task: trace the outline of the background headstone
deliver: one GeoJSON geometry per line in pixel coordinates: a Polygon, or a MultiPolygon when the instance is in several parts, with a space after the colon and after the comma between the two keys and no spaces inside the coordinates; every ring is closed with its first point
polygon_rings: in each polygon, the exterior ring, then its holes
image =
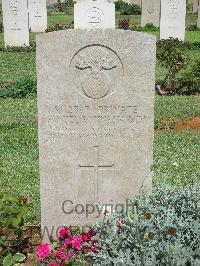
{"type": "Polygon", "coordinates": [[[185,28],[186,8],[186,0],[161,0],[161,13],[160,34],[160,38],[163,39],[167,39],[171,37],[181,39],[179,40],[184,40],[185,32],[185,28]]]}
{"type": "Polygon", "coordinates": [[[142,8],[141,25],[142,27],[149,23],[153,23],[152,24],[159,27],[160,23],[160,0],[142,0],[142,8]]]}
{"type": "Polygon", "coordinates": [[[45,32],[45,31],[47,28],[47,13],[46,0],[28,0],[29,16],[29,27],[32,32],[45,32]]]}
{"type": "Polygon", "coordinates": [[[29,38],[28,17],[28,12],[27,1],[25,0],[3,0],[2,3],[3,15],[4,37],[5,46],[29,46],[29,38]]]}
{"type": "Polygon", "coordinates": [[[89,0],[79,0],[74,6],[74,28],[77,29],[87,29],[91,28],[95,29],[102,28],[115,28],[115,5],[113,0],[95,0],[97,1],[89,0]]]}
{"type": "Polygon", "coordinates": [[[198,15],[197,24],[197,28],[200,28],[200,0],[199,0],[198,11],[198,15]]]}
{"type": "Polygon", "coordinates": [[[98,216],[97,211],[87,217],[85,211],[86,204],[93,204],[96,208],[105,204],[125,204],[126,199],[130,199],[138,191],[142,184],[151,189],[151,169],[153,154],[155,76],[156,44],[155,37],[144,33],[119,30],[104,30],[70,30],[44,34],[37,37],[37,58],[39,125],[40,170],[41,186],[42,226],[51,230],[52,226],[75,225],[83,225],[96,222],[98,216]],[[72,208],[78,210],[68,215],[62,211],[70,212],[72,208]],[[82,213],[81,204],[85,207],[82,213]]]}
{"type": "Polygon", "coordinates": [[[198,11],[198,0],[193,0],[193,13],[197,13],[198,11]]]}

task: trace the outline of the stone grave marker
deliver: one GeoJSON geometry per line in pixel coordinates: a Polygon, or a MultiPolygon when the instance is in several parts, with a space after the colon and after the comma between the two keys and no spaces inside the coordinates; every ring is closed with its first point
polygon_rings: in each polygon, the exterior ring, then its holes
{"type": "Polygon", "coordinates": [[[4,36],[4,40],[5,46],[29,46],[29,39],[28,18],[28,12],[27,1],[25,0],[3,0],[2,2],[3,16],[4,36]]]}
{"type": "Polygon", "coordinates": [[[80,30],[76,29],[44,34],[37,36],[37,67],[38,89],[39,135],[40,163],[42,222],[43,230],[50,232],[64,225],[82,226],[96,222],[100,215],[103,206],[107,204],[115,209],[123,204],[125,211],[127,202],[139,189],[142,185],[151,190],[151,169],[153,154],[154,114],[156,43],[155,37],[144,33],[119,30],[80,30]]]}
{"type": "Polygon", "coordinates": [[[46,0],[28,0],[29,14],[29,27],[32,32],[45,32],[45,31],[47,28],[47,13],[46,0]]]}
{"type": "Polygon", "coordinates": [[[198,15],[197,24],[197,28],[200,28],[200,2],[199,0],[198,11],[198,15]]]}
{"type": "Polygon", "coordinates": [[[143,0],[142,3],[142,12],[141,21],[141,25],[143,28],[146,24],[151,23],[155,26],[158,26],[159,28],[160,22],[160,0],[143,0]]]}
{"type": "Polygon", "coordinates": [[[193,13],[197,13],[198,11],[198,0],[193,0],[193,13]]]}
{"type": "Polygon", "coordinates": [[[74,6],[74,28],[77,29],[90,29],[88,28],[94,29],[103,28],[101,29],[108,28],[115,28],[115,7],[114,0],[78,0],[76,4],[74,6]]]}
{"type": "Polygon", "coordinates": [[[163,39],[167,39],[171,37],[181,39],[179,40],[184,40],[185,32],[185,28],[186,8],[186,0],[161,0],[161,13],[160,34],[160,38],[163,39]]]}

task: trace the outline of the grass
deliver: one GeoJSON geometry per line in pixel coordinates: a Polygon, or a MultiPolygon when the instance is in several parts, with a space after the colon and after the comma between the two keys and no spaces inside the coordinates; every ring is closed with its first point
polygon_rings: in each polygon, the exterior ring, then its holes
{"type": "MultiPolygon", "coordinates": [[[[36,99],[0,99],[0,111],[1,115],[0,120],[0,177],[1,187],[11,187],[18,193],[24,195],[30,194],[34,204],[34,208],[28,216],[28,219],[32,221],[39,221],[40,217],[39,190],[38,150],[37,131],[37,116],[36,99]]],[[[161,177],[173,183],[180,184],[184,184],[199,178],[198,156],[200,148],[199,138],[200,134],[198,130],[184,130],[180,132],[164,131],[156,131],[155,135],[154,154],[154,181],[158,181],[161,177]]],[[[155,126],[159,127],[160,122],[165,119],[171,117],[177,117],[181,121],[196,116],[200,115],[199,98],[194,96],[182,97],[178,96],[176,97],[156,97],[155,120],[155,126]]]]}

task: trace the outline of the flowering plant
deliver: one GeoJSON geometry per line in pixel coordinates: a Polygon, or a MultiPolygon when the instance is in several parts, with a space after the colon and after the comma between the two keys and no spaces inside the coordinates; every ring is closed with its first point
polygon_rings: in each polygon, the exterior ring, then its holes
{"type": "Polygon", "coordinates": [[[40,262],[40,265],[57,266],[61,266],[70,265],[74,262],[79,261],[79,262],[84,260],[85,257],[88,260],[90,260],[90,253],[93,252],[93,253],[98,252],[96,245],[96,240],[93,239],[94,231],[90,229],[86,232],[81,232],[81,233],[76,230],[72,228],[63,227],[58,230],[58,240],[52,241],[53,247],[51,247],[49,243],[44,243],[40,244],[37,248],[37,256],[40,262]]]}
{"type": "Polygon", "coordinates": [[[119,29],[122,29],[127,30],[129,27],[129,19],[121,19],[123,20],[119,20],[119,24],[118,25],[119,29]]]}

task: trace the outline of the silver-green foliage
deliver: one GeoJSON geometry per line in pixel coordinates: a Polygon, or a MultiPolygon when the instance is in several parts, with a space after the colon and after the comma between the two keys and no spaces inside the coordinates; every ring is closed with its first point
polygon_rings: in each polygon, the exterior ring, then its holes
{"type": "Polygon", "coordinates": [[[98,225],[95,229],[97,233],[96,237],[100,252],[93,254],[94,265],[118,265],[122,266],[126,265],[145,266],[185,266],[195,266],[200,265],[200,187],[197,185],[182,188],[178,188],[167,185],[159,185],[153,189],[152,193],[148,195],[141,191],[134,199],[134,210],[124,215],[116,215],[98,225]],[[119,228],[119,223],[122,225],[119,228]]]}

